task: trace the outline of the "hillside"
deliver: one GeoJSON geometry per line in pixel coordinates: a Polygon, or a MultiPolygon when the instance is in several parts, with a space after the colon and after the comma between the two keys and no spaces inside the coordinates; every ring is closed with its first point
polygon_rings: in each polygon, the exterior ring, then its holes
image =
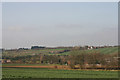
{"type": "Polygon", "coordinates": [[[97,49],[85,50],[73,50],[69,52],[65,52],[61,54],[58,55],[66,55],[75,54],[73,55],[84,53],[94,53],[95,52],[103,54],[111,54],[118,53],[118,47],[111,47],[107,48],[101,48],[97,49]]]}
{"type": "Polygon", "coordinates": [[[74,55],[82,53],[91,53],[95,52],[103,54],[109,54],[118,53],[118,47],[110,47],[108,48],[101,48],[97,49],[85,50],[81,50],[77,49],[79,50],[74,50],[70,49],[70,51],[68,51],[64,52],[65,49],[47,49],[33,50],[27,50],[13,51],[3,51],[3,52],[2,56],[11,57],[21,56],[36,55],[40,54],[47,55],[67,55],[74,54],[74,55]]]}

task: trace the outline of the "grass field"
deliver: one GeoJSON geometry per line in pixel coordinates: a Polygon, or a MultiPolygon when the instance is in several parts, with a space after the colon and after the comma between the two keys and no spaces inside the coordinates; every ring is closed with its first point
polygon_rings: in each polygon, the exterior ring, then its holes
{"type": "Polygon", "coordinates": [[[103,54],[107,54],[118,53],[118,47],[113,47],[109,48],[103,48],[90,50],[86,50],[87,53],[91,53],[95,51],[100,53],[103,54]]]}
{"type": "MultiPolygon", "coordinates": [[[[87,70],[64,70],[56,69],[40,68],[2,68],[2,77],[5,78],[118,78],[118,71],[103,71],[87,70]]],[[[50,54],[51,51],[61,51],[65,49],[44,49],[42,50],[25,50],[17,52],[15,51],[6,51],[2,54],[5,56],[24,56],[29,55],[42,53],[48,55],[53,55],[55,54],[50,54]]],[[[102,54],[111,54],[118,53],[118,47],[112,47],[108,48],[102,48],[98,49],[86,50],[78,50],[66,52],[58,54],[55,55],[69,55],[74,53],[75,56],[75,54],[86,53],[91,53],[98,52],[102,54]]],[[[50,66],[48,65],[52,66],[59,65],[57,64],[52,64],[54,65],[48,64],[33,64],[35,65],[31,64],[4,64],[1,66],[50,66]]]]}
{"type": "Polygon", "coordinates": [[[2,71],[2,77],[5,78],[118,78],[118,72],[116,71],[93,71],[77,70],[59,70],[55,69],[39,68],[3,68],[2,71]]]}
{"type": "Polygon", "coordinates": [[[103,54],[109,54],[118,53],[118,47],[111,47],[109,48],[102,48],[98,49],[84,50],[77,50],[63,53],[61,54],[57,54],[60,55],[66,55],[75,54],[73,55],[77,54],[75,55],[82,53],[92,53],[97,52],[103,54]]]}
{"type": "MultiPolygon", "coordinates": [[[[50,55],[68,55],[73,54],[73,51],[66,52],[57,54],[52,53],[54,54],[50,54],[51,51],[56,52],[62,51],[66,49],[41,49],[39,50],[28,50],[16,51],[18,52],[14,51],[4,51],[2,55],[5,56],[11,57],[10,56],[12,57],[15,56],[13,57],[18,56],[22,56],[33,55],[43,53],[41,54],[50,55]]],[[[98,49],[86,50],[75,50],[74,53],[76,54],[80,54],[81,52],[88,53],[98,52],[102,54],[107,54],[118,53],[118,47],[111,47],[109,48],[102,48],[98,49]]]]}
{"type": "Polygon", "coordinates": [[[32,54],[36,55],[34,54],[40,54],[40,53],[44,54],[49,55],[49,52],[54,51],[61,51],[65,49],[41,49],[39,50],[28,50],[14,51],[5,51],[1,54],[4,56],[12,57],[15,56],[21,56],[34,55],[32,54]]]}
{"type": "Polygon", "coordinates": [[[3,64],[1,65],[5,67],[6,66],[52,66],[61,65],[59,64],[3,64]]]}

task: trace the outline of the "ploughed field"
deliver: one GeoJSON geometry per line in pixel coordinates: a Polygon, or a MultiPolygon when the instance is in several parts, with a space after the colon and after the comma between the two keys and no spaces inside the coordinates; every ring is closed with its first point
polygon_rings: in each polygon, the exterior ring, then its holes
{"type": "Polygon", "coordinates": [[[40,68],[2,68],[2,77],[5,78],[118,78],[118,71],[102,71],[101,69],[101,71],[85,70],[64,70],[56,69],[40,68]]]}

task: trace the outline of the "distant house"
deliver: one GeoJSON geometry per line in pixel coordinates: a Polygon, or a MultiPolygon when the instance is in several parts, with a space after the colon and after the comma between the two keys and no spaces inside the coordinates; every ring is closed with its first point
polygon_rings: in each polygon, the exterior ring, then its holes
{"type": "Polygon", "coordinates": [[[6,60],[7,59],[3,59],[2,58],[1,63],[10,63],[12,61],[10,59],[6,60]]]}
{"type": "Polygon", "coordinates": [[[3,59],[2,61],[1,59],[1,63],[4,63],[3,59]]]}
{"type": "Polygon", "coordinates": [[[89,46],[88,49],[93,49],[94,47],[93,46],[89,46]]]}
{"type": "Polygon", "coordinates": [[[12,61],[10,60],[5,61],[8,63],[9,63],[12,61]]]}
{"type": "Polygon", "coordinates": [[[6,63],[6,60],[4,59],[1,60],[2,63],[6,63]]]}
{"type": "Polygon", "coordinates": [[[102,65],[100,64],[96,64],[97,67],[102,67],[102,65]]]}

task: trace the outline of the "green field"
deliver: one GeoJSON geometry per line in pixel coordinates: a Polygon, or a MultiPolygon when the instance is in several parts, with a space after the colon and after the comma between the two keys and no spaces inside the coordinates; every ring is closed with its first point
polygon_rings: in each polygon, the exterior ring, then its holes
{"type": "Polygon", "coordinates": [[[111,54],[118,53],[118,47],[112,47],[108,48],[102,48],[98,49],[84,50],[78,50],[67,52],[60,54],[57,55],[68,55],[73,54],[74,55],[84,53],[95,53],[95,52],[103,54],[111,54]]]}
{"type": "Polygon", "coordinates": [[[118,78],[118,72],[116,71],[93,71],[77,70],[59,70],[55,69],[39,68],[3,68],[2,71],[2,77],[5,78],[118,78]]]}
{"type": "Polygon", "coordinates": [[[53,51],[63,51],[65,49],[42,49],[38,50],[28,50],[14,51],[4,51],[2,52],[2,56],[4,56],[8,57],[6,56],[10,57],[23,56],[32,55],[36,55],[41,53],[47,55],[51,55],[50,52],[53,51]]]}
{"type": "MultiPolygon", "coordinates": [[[[118,47],[110,47],[108,48],[101,48],[97,49],[85,50],[78,50],[66,52],[59,54],[55,54],[58,55],[68,55],[73,54],[74,55],[84,53],[95,53],[95,52],[103,54],[111,54],[118,53],[118,47]]],[[[53,54],[52,53],[52,55],[53,55],[53,54]]]]}
{"type": "MultiPolygon", "coordinates": [[[[72,70],[65,70],[55,69],[39,68],[2,68],[2,77],[5,78],[118,78],[118,71],[106,71],[104,70],[105,71],[100,70],[102,71],[88,70],[80,70],[76,69],[72,70]]],[[[102,54],[111,54],[118,53],[118,47],[110,47],[108,48],[104,48],[88,50],[72,50],[68,52],[60,53],[56,54],[52,53],[53,54],[49,53],[52,52],[52,51],[57,53],[58,50],[58,52],[61,51],[65,50],[63,49],[48,49],[34,50],[30,50],[14,51],[5,51],[3,52],[3,56],[12,57],[20,56],[24,56],[36,54],[40,54],[41,53],[47,55],[75,55],[83,53],[94,53],[96,52],[102,54]]],[[[51,65],[49,66],[61,65],[56,63],[54,64],[33,64],[35,65],[31,64],[21,64],[17,63],[19,64],[3,64],[3,66],[48,66],[51,65]]]]}
{"type": "Polygon", "coordinates": [[[1,65],[5,67],[6,66],[52,66],[61,65],[59,64],[3,64],[1,65]]]}
{"type": "Polygon", "coordinates": [[[98,49],[86,50],[86,52],[91,53],[95,51],[103,54],[107,54],[118,53],[118,47],[112,47],[110,48],[102,48],[98,49]]]}
{"type": "Polygon", "coordinates": [[[65,50],[66,49],[47,49],[33,50],[29,50],[15,51],[4,51],[2,55],[5,56],[11,57],[10,56],[12,57],[19,56],[35,55],[40,54],[41,53],[47,55],[66,55],[75,54],[79,54],[84,52],[85,53],[90,53],[97,52],[103,54],[109,54],[118,53],[118,47],[110,47],[108,48],[102,48],[98,49],[86,50],[78,50],[72,51],[61,53],[56,54],[54,53],[51,54],[50,52],[53,51],[53,52],[57,52],[65,50]]]}

